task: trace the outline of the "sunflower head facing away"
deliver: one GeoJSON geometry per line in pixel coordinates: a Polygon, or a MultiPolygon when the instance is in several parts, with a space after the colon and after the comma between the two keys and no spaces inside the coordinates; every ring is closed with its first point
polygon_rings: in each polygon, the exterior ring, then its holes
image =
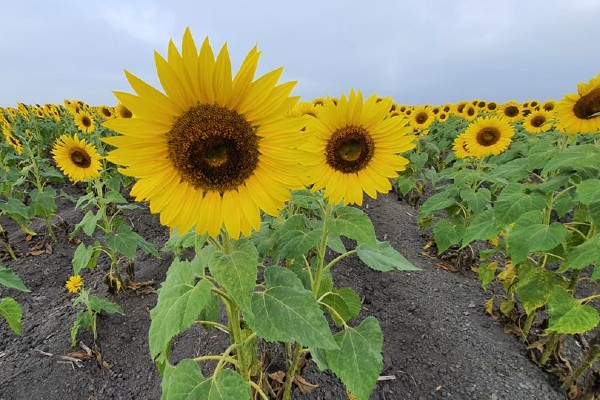
{"type": "Polygon", "coordinates": [[[582,133],[595,133],[600,132],[600,73],[586,83],[579,83],[577,86],[578,93],[570,94],[565,95],[556,105],[556,113],[562,127],[566,132],[571,134],[582,133]]]}
{"type": "Polygon", "coordinates": [[[99,177],[102,166],[100,162],[101,157],[97,152],[94,146],[80,139],[76,135],[70,136],[65,134],[60,136],[55,143],[52,150],[53,157],[58,167],[74,182],[89,180],[99,177]]]}
{"type": "Polygon", "coordinates": [[[491,155],[497,155],[505,151],[511,143],[514,132],[514,128],[512,124],[504,119],[499,117],[492,116],[480,118],[471,123],[466,129],[464,133],[464,139],[468,152],[473,156],[479,158],[485,157],[491,155]]]}
{"type": "Polygon", "coordinates": [[[391,188],[390,178],[396,177],[399,171],[403,171],[409,161],[398,154],[415,148],[415,138],[406,118],[401,116],[388,117],[392,102],[390,98],[378,99],[375,94],[364,101],[361,93],[352,90],[347,98],[344,94],[337,103],[326,102],[320,112],[318,118],[312,118],[306,121],[308,137],[302,147],[307,153],[304,161],[315,191],[325,188],[324,195],[334,204],[341,202],[345,204],[362,204],[364,192],[375,199],[378,192],[387,193],[391,188]]]}
{"type": "Polygon", "coordinates": [[[290,190],[302,187],[298,147],[302,141],[303,118],[286,116],[299,99],[290,95],[296,82],[277,84],[282,72],[282,67],[254,79],[260,54],[256,47],[250,50],[233,78],[227,45],[223,46],[216,58],[207,38],[197,49],[189,29],[184,34],[181,52],[170,41],[167,59],[155,52],[157,73],[164,92],[158,90],[126,71],[127,78],[136,94],[114,92],[120,102],[116,114],[123,107],[130,112],[130,118],[116,118],[104,122],[105,126],[121,134],[102,140],[116,147],[106,158],[122,166],[121,173],[138,179],[130,193],[139,201],[149,201],[151,212],[160,213],[161,224],[185,233],[195,226],[197,232],[217,236],[224,228],[234,239],[260,229],[261,211],[276,216],[290,197],[290,190]]]}

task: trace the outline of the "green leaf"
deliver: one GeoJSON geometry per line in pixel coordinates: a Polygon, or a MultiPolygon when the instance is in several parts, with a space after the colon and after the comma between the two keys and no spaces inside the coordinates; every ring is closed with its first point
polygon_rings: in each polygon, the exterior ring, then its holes
{"type": "Polygon", "coordinates": [[[100,298],[98,296],[92,295],[89,302],[90,307],[94,312],[99,313],[103,311],[109,314],[117,313],[123,315],[125,315],[121,307],[117,304],[108,300],[100,298]]]}
{"type": "Polygon", "coordinates": [[[528,169],[528,162],[529,162],[527,158],[518,158],[494,167],[485,177],[485,181],[496,180],[507,180],[513,182],[519,181],[529,176],[528,169]]]}
{"type": "Polygon", "coordinates": [[[530,254],[540,251],[547,251],[552,249],[567,239],[569,231],[562,223],[554,222],[549,225],[541,223],[533,223],[527,216],[539,213],[535,211],[526,214],[518,220],[513,229],[508,236],[508,254],[511,258],[514,264],[518,264],[525,261],[530,254]]]}
{"type": "Polygon", "coordinates": [[[517,268],[517,275],[518,279],[514,287],[517,294],[523,305],[525,310],[528,315],[546,303],[552,291],[555,286],[563,286],[566,284],[563,277],[553,272],[547,270],[541,267],[534,266],[527,264],[523,264],[517,268]]]}
{"type": "Polygon", "coordinates": [[[565,267],[570,267],[576,269],[582,269],[590,265],[595,265],[600,259],[600,233],[597,233],[581,244],[570,249],[569,250],[565,262],[565,267]]]}
{"type": "Polygon", "coordinates": [[[467,203],[467,205],[474,215],[482,212],[486,210],[491,201],[491,193],[489,189],[485,188],[481,188],[474,192],[472,189],[465,189],[461,190],[460,195],[463,200],[467,203]]]}
{"type": "Polygon", "coordinates": [[[500,194],[494,206],[495,216],[503,223],[508,224],[514,222],[523,214],[533,210],[541,210],[545,208],[547,204],[547,198],[542,194],[537,192],[525,193],[525,186],[520,184],[511,183],[506,186],[500,194]]]}
{"type": "Polygon", "coordinates": [[[81,228],[87,236],[92,236],[97,226],[98,221],[102,218],[100,213],[94,213],[88,210],[82,219],[74,228],[74,232],[81,228]]]}
{"type": "Polygon", "coordinates": [[[6,203],[0,202],[0,210],[4,211],[8,214],[12,216],[19,216],[23,218],[21,219],[27,220],[31,219],[33,210],[19,200],[11,197],[7,201],[6,203]]]}
{"type": "Polygon", "coordinates": [[[323,228],[320,228],[306,232],[301,230],[289,230],[282,234],[278,239],[273,251],[274,263],[278,263],[282,259],[291,259],[302,258],[303,255],[307,255],[312,248],[317,246],[320,242],[323,232],[323,228]]]}
{"type": "Polygon", "coordinates": [[[339,236],[330,234],[328,237],[327,245],[330,249],[339,254],[344,254],[347,250],[344,244],[339,236]]]}
{"type": "Polygon", "coordinates": [[[457,201],[453,198],[450,198],[450,191],[446,190],[435,194],[430,197],[419,207],[417,216],[419,221],[421,221],[426,217],[446,208],[454,205],[457,201]]]}
{"type": "Polygon", "coordinates": [[[461,241],[464,230],[464,225],[460,224],[456,224],[447,219],[440,219],[436,224],[433,229],[434,238],[438,249],[438,254],[440,254],[447,250],[451,246],[461,241]]]}
{"type": "Polygon", "coordinates": [[[478,269],[478,273],[481,284],[484,291],[490,283],[495,279],[495,274],[497,267],[498,262],[494,261],[487,264],[480,264],[478,269]]]}
{"type": "Polygon", "coordinates": [[[166,279],[159,290],[157,304],[150,312],[151,322],[149,333],[149,343],[151,356],[155,360],[160,354],[164,357],[170,343],[171,339],[191,326],[211,299],[211,284],[207,279],[203,279],[196,283],[196,278],[190,262],[180,261],[176,259],[169,268],[166,279]]]}
{"type": "Polygon", "coordinates": [[[210,258],[208,262],[208,266],[211,273],[220,285],[225,288],[227,292],[235,301],[242,311],[246,313],[251,312],[251,304],[253,292],[256,282],[258,270],[258,251],[252,242],[247,239],[242,239],[236,241],[230,254],[220,251],[215,251],[210,258]]]}
{"type": "Polygon", "coordinates": [[[16,275],[12,269],[0,266],[0,285],[10,288],[18,290],[22,292],[31,292],[25,285],[20,278],[16,275]]]}
{"type": "Polygon", "coordinates": [[[475,240],[489,240],[498,235],[498,234],[502,228],[502,224],[496,218],[494,210],[490,209],[491,210],[486,210],[476,215],[465,229],[463,235],[461,248],[465,247],[475,240]]]}
{"type": "Polygon", "coordinates": [[[358,208],[347,206],[343,206],[336,209],[335,216],[330,216],[326,221],[326,226],[333,235],[344,236],[356,241],[359,244],[369,244],[374,246],[376,243],[376,237],[373,224],[368,215],[358,208]]]}
{"type": "Polygon", "coordinates": [[[268,341],[291,342],[297,342],[307,346],[329,349],[337,349],[336,345],[327,322],[311,291],[304,289],[301,282],[294,273],[278,266],[272,266],[265,269],[265,279],[267,283],[267,291],[254,293],[252,301],[252,309],[253,315],[245,316],[248,324],[257,335],[268,341]]]}
{"type": "Polygon", "coordinates": [[[38,215],[51,215],[56,210],[56,206],[55,199],[57,195],[55,189],[50,186],[45,186],[41,192],[36,188],[35,188],[30,192],[30,196],[33,204],[35,205],[36,213],[38,215]]]}
{"type": "Polygon", "coordinates": [[[555,210],[558,217],[561,218],[568,214],[577,204],[572,195],[572,192],[568,192],[555,199],[553,205],[555,210]]]}
{"type": "Polygon", "coordinates": [[[357,255],[368,267],[378,271],[390,271],[394,269],[409,271],[416,271],[420,270],[409,261],[400,253],[392,247],[388,241],[382,242],[377,241],[376,247],[364,244],[362,244],[356,247],[357,255]]]}
{"type": "Polygon", "coordinates": [[[173,371],[163,377],[163,393],[161,399],[168,400],[184,400],[199,399],[214,400],[251,399],[249,388],[238,373],[230,369],[224,369],[219,372],[217,376],[207,379],[203,377],[197,364],[192,359],[184,359],[175,367],[173,371]]]}
{"type": "Polygon", "coordinates": [[[357,316],[360,312],[362,304],[357,294],[350,288],[343,287],[338,289],[334,289],[322,298],[321,302],[325,304],[337,312],[337,315],[328,309],[333,320],[338,326],[357,316]]]}
{"type": "Polygon", "coordinates": [[[548,326],[545,332],[556,332],[562,334],[576,334],[586,332],[595,328],[600,322],[600,317],[597,310],[593,307],[589,305],[583,305],[566,290],[559,286],[554,287],[548,300],[548,311],[549,317],[548,326]]]}
{"type": "Polygon", "coordinates": [[[78,332],[81,327],[86,328],[90,328],[93,326],[92,321],[92,316],[86,311],[82,311],[77,314],[74,322],[71,328],[70,335],[71,333],[71,346],[74,347],[77,341],[76,340],[78,332]]]}
{"type": "Polygon", "coordinates": [[[547,163],[542,172],[544,174],[560,169],[569,171],[585,169],[590,167],[600,165],[600,152],[596,145],[590,144],[580,144],[580,145],[568,147],[568,148],[555,154],[547,163]]]}
{"type": "Polygon", "coordinates": [[[83,242],[78,245],[75,251],[72,259],[73,273],[75,275],[79,275],[80,271],[86,267],[95,267],[94,249],[94,245],[86,246],[83,242]],[[90,264],[93,262],[93,265],[90,264]]]}
{"type": "Polygon", "coordinates": [[[357,328],[348,327],[334,336],[339,348],[336,350],[325,350],[325,356],[327,365],[340,379],[356,399],[368,399],[376,383],[383,366],[382,356],[383,334],[376,318],[369,316],[357,328]]]}
{"type": "Polygon", "coordinates": [[[138,241],[138,234],[134,232],[130,226],[123,224],[118,227],[117,232],[108,232],[106,235],[106,241],[109,247],[130,259],[135,258],[138,241]]]}
{"type": "Polygon", "coordinates": [[[0,316],[4,318],[8,322],[9,326],[17,335],[21,335],[21,325],[22,311],[20,305],[13,299],[9,297],[5,297],[0,302],[0,316]]]}
{"type": "Polygon", "coordinates": [[[585,205],[588,205],[598,200],[598,195],[600,192],[600,179],[588,179],[583,181],[577,186],[576,191],[575,200],[585,205]]]}

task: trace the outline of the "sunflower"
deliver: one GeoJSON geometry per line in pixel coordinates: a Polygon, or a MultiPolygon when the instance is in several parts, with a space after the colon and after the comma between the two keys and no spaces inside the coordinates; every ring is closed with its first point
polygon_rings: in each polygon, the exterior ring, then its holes
{"type": "Polygon", "coordinates": [[[307,115],[313,117],[317,117],[322,105],[318,105],[312,101],[303,101],[298,103],[290,110],[289,115],[292,116],[300,116],[307,115]]]}
{"type": "Polygon", "coordinates": [[[515,122],[521,120],[523,116],[522,117],[521,111],[522,105],[515,101],[511,100],[499,106],[497,115],[509,122],[515,122]]]}
{"type": "Polygon", "coordinates": [[[538,133],[546,132],[552,129],[553,125],[554,113],[543,109],[533,111],[527,116],[526,116],[523,122],[523,128],[529,133],[537,134],[538,133]]]}
{"type": "Polygon", "coordinates": [[[479,158],[485,157],[491,155],[498,155],[507,149],[511,142],[514,134],[514,128],[511,123],[499,117],[492,116],[490,117],[482,117],[469,124],[464,133],[464,138],[467,149],[472,156],[479,158]]]}
{"type": "Polygon", "coordinates": [[[304,118],[285,116],[296,103],[299,97],[289,96],[296,82],[277,84],[283,70],[279,68],[254,80],[260,53],[255,47],[250,50],[233,80],[227,45],[223,45],[216,59],[207,38],[198,51],[188,27],[184,33],[181,55],[173,42],[169,43],[167,60],[155,52],[157,72],[165,94],[126,71],[127,78],[137,95],[115,91],[116,98],[132,113],[132,118],[117,118],[106,121],[103,125],[122,135],[102,139],[115,147],[106,158],[125,167],[120,169],[123,174],[138,178],[130,193],[139,201],[149,201],[152,213],[159,213],[162,224],[183,233],[195,226],[197,232],[217,236],[223,227],[234,239],[260,229],[261,210],[275,217],[291,196],[290,189],[302,188],[300,165],[301,154],[296,150],[303,140],[302,130],[304,118]]]}
{"type": "Polygon", "coordinates": [[[86,133],[92,133],[95,128],[94,120],[92,119],[91,115],[85,112],[81,111],[75,115],[74,113],[74,118],[75,124],[79,131],[86,133]]]}
{"type": "Polygon", "coordinates": [[[115,108],[116,115],[115,116],[122,118],[132,118],[133,114],[123,103],[119,103],[115,108]]]}
{"type": "Polygon", "coordinates": [[[478,115],[478,110],[476,106],[471,104],[468,104],[463,108],[461,116],[468,121],[472,121],[476,119],[478,115]]]}
{"type": "Polygon", "coordinates": [[[83,278],[79,275],[73,275],[68,278],[68,279],[65,284],[65,287],[69,293],[78,293],[83,287],[83,278]]]}
{"type": "Polygon", "coordinates": [[[363,200],[363,191],[373,198],[377,197],[377,192],[386,193],[391,189],[390,178],[396,177],[399,171],[404,170],[409,161],[398,154],[415,148],[412,128],[407,125],[408,120],[402,116],[388,117],[392,101],[389,97],[377,102],[377,96],[373,95],[363,102],[363,93],[352,90],[348,97],[342,95],[337,106],[332,103],[326,103],[319,115],[318,119],[312,118],[306,121],[308,137],[302,147],[308,154],[303,162],[306,166],[309,176],[314,183],[311,190],[315,191],[325,188],[324,196],[332,203],[355,203],[361,205],[363,200]]]}
{"type": "Polygon", "coordinates": [[[107,119],[113,118],[114,116],[113,112],[111,108],[106,106],[101,106],[97,107],[97,112],[102,118],[107,119]]]}
{"type": "Polygon", "coordinates": [[[464,133],[457,136],[454,141],[452,150],[454,151],[456,158],[460,158],[461,159],[474,156],[469,152],[469,151],[466,145],[466,137],[464,133]]]}
{"type": "Polygon", "coordinates": [[[579,83],[577,86],[578,93],[572,94],[566,94],[556,105],[557,118],[561,121],[562,128],[568,133],[574,134],[577,133],[594,133],[600,131],[600,73],[586,83],[579,83]]]}
{"type": "Polygon", "coordinates": [[[74,182],[83,181],[99,177],[102,167],[100,163],[101,157],[97,152],[94,146],[85,142],[84,140],[80,140],[76,135],[70,136],[65,134],[60,136],[55,143],[52,150],[53,157],[58,167],[74,182]]]}
{"type": "Polygon", "coordinates": [[[23,148],[21,142],[12,133],[12,126],[8,123],[6,123],[2,128],[2,132],[4,136],[6,141],[10,144],[18,155],[21,155],[23,152],[23,148]]]}
{"type": "Polygon", "coordinates": [[[554,110],[556,106],[556,102],[553,100],[548,100],[541,104],[541,109],[548,111],[554,111],[554,110]]]}
{"type": "Polygon", "coordinates": [[[433,114],[428,106],[420,106],[415,108],[410,116],[410,124],[413,129],[418,131],[427,129],[435,119],[433,114]]]}

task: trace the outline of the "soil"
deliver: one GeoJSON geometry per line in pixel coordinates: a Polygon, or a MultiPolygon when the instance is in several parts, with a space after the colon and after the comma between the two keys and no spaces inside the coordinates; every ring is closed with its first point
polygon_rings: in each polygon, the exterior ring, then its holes
{"type": "MultiPolygon", "coordinates": [[[[382,273],[371,270],[351,256],[333,270],[336,287],[348,286],[354,289],[365,302],[360,319],[372,314],[379,320],[384,334],[384,367],[371,399],[512,399],[567,399],[560,390],[558,379],[532,362],[525,346],[513,335],[505,332],[505,325],[484,312],[484,302],[492,294],[483,291],[471,270],[439,268],[441,260],[422,254],[427,240],[416,222],[416,210],[392,193],[365,202],[363,207],[373,220],[379,240],[387,240],[422,271],[415,272],[398,271],[382,273]]],[[[59,199],[59,214],[66,223],[63,230],[57,229],[58,240],[43,247],[37,238],[27,241],[25,235],[5,220],[0,221],[10,233],[10,241],[20,254],[18,260],[4,260],[2,265],[13,269],[32,292],[27,294],[1,288],[0,297],[10,296],[16,299],[23,309],[22,336],[15,335],[3,320],[0,324],[0,400],[37,399],[159,399],[161,378],[149,355],[147,336],[150,323],[149,311],[156,305],[157,294],[151,290],[137,293],[130,291],[112,296],[102,281],[107,265],[101,258],[98,268],[83,273],[86,284],[97,295],[116,301],[123,309],[126,315],[100,315],[98,322],[98,336],[94,356],[86,359],[84,350],[70,348],[70,330],[77,311],[72,306],[73,295],[67,294],[63,284],[72,272],[71,261],[76,245],[68,240],[68,233],[83,215],[67,200],[59,199]],[[70,355],[82,361],[68,361],[60,356],[70,355]]],[[[311,361],[303,372],[303,378],[319,387],[304,395],[295,387],[293,399],[347,399],[343,386],[332,373],[319,372],[311,361]]],[[[218,332],[209,334],[199,327],[179,336],[174,342],[173,358],[217,352],[223,344],[218,332]]],[[[157,216],[143,210],[128,213],[133,229],[160,249],[168,236],[168,230],[160,225],[157,216]]],[[[153,281],[153,288],[159,287],[172,260],[171,256],[163,254],[159,260],[141,253],[136,262],[136,282],[153,281]]],[[[94,349],[91,332],[82,330],[77,340],[94,349]]]]}

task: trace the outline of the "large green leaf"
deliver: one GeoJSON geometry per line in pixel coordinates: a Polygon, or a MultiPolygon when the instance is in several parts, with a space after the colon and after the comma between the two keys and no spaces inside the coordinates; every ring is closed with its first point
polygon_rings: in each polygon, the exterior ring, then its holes
{"type": "Polygon", "coordinates": [[[318,245],[323,234],[323,228],[319,228],[307,232],[302,230],[289,230],[282,234],[279,238],[273,252],[274,259],[273,263],[277,263],[280,259],[291,259],[302,258],[303,255],[307,255],[310,250],[318,245]]]}
{"type": "Polygon", "coordinates": [[[555,332],[563,334],[574,334],[586,332],[595,328],[600,322],[600,317],[597,310],[593,307],[589,305],[583,305],[566,290],[559,286],[554,287],[548,300],[548,311],[549,317],[548,326],[545,332],[555,332]]]}
{"type": "Polygon", "coordinates": [[[9,297],[5,297],[0,302],[0,316],[5,318],[10,327],[16,334],[21,335],[21,325],[22,311],[20,305],[13,299],[9,297]]]}
{"type": "Polygon", "coordinates": [[[588,179],[583,181],[577,186],[575,200],[576,200],[583,204],[588,205],[598,200],[598,195],[600,192],[600,179],[588,179]]]}
{"type": "Polygon", "coordinates": [[[597,264],[600,259],[600,234],[598,232],[581,244],[570,249],[569,250],[565,262],[565,267],[570,267],[576,269],[581,269],[593,264],[597,264]]]}
{"type": "Polygon", "coordinates": [[[563,224],[556,222],[550,224],[536,223],[522,223],[518,222],[508,236],[508,254],[511,258],[514,264],[518,264],[525,261],[530,254],[540,251],[547,251],[552,249],[566,240],[569,233],[567,228],[563,224]]]}
{"type": "Polygon", "coordinates": [[[438,250],[438,254],[440,254],[447,250],[449,247],[461,241],[464,230],[464,225],[455,223],[447,219],[440,219],[436,224],[433,229],[434,238],[438,250]]]}
{"type": "Polygon", "coordinates": [[[50,216],[55,211],[56,207],[55,199],[56,197],[56,193],[55,189],[50,186],[45,186],[41,192],[35,187],[30,193],[32,203],[35,207],[37,215],[41,215],[50,216]]]}
{"type": "Polygon", "coordinates": [[[489,189],[485,188],[480,188],[476,191],[470,188],[466,188],[461,190],[460,197],[464,200],[471,211],[474,214],[480,213],[484,211],[491,202],[491,193],[489,189]]]}
{"type": "Polygon", "coordinates": [[[87,236],[92,236],[97,226],[98,221],[100,220],[102,216],[100,212],[94,213],[91,211],[87,211],[81,221],[76,225],[75,224],[74,232],[81,228],[87,236]]]}
{"type": "Polygon", "coordinates": [[[455,204],[457,200],[450,196],[450,192],[446,190],[435,194],[430,197],[419,207],[417,216],[419,221],[421,221],[426,217],[433,214],[437,211],[442,210],[455,204]]]}
{"type": "Polygon", "coordinates": [[[376,318],[369,316],[357,328],[348,327],[335,335],[335,340],[339,346],[339,350],[325,350],[326,364],[342,381],[349,391],[358,399],[368,399],[376,383],[383,366],[382,356],[383,334],[376,318]]]}
{"type": "Polygon", "coordinates": [[[22,292],[31,292],[25,285],[20,278],[16,275],[12,269],[0,266],[0,285],[5,286],[5,287],[18,290],[22,292]]]}
{"type": "Polygon", "coordinates": [[[268,341],[289,342],[297,342],[303,345],[318,348],[333,349],[337,348],[328,324],[323,314],[311,291],[304,289],[300,280],[293,272],[277,266],[273,266],[265,269],[265,278],[267,289],[263,292],[254,293],[252,301],[252,315],[245,316],[248,324],[257,335],[268,341]]]}
{"type": "Polygon", "coordinates": [[[330,216],[326,221],[326,227],[333,235],[344,236],[356,241],[359,244],[363,244],[375,245],[376,241],[376,237],[373,224],[368,215],[358,208],[347,206],[338,207],[334,212],[335,216],[330,216]]]}
{"type": "Polygon", "coordinates": [[[195,276],[190,262],[176,260],[170,266],[165,280],[158,292],[157,306],[150,311],[151,321],[149,333],[149,344],[151,356],[154,360],[160,355],[164,356],[172,338],[190,327],[210,301],[211,297],[211,285],[207,279],[203,279],[196,283],[195,276]]]}
{"type": "Polygon", "coordinates": [[[566,282],[563,277],[553,272],[547,270],[541,267],[533,266],[528,264],[524,264],[518,267],[517,272],[518,279],[515,285],[515,290],[528,315],[536,309],[547,303],[548,299],[554,287],[559,286],[564,286],[566,282]]]}
{"type": "Polygon", "coordinates": [[[96,259],[93,257],[94,253],[94,245],[86,246],[82,241],[75,250],[72,260],[73,272],[74,275],[79,275],[81,270],[87,267],[91,267],[95,266],[96,259]]]}
{"type": "Polygon", "coordinates": [[[4,211],[8,214],[14,216],[19,216],[25,220],[29,220],[32,216],[33,209],[29,207],[19,200],[11,197],[9,197],[6,203],[0,202],[0,210],[4,211]]]}
{"type": "Polygon", "coordinates": [[[600,165],[600,150],[596,145],[590,144],[581,144],[576,146],[572,146],[556,154],[550,159],[548,161],[542,172],[544,174],[560,169],[569,171],[586,169],[591,167],[600,165]]]}
{"type": "Polygon", "coordinates": [[[123,224],[118,227],[117,232],[108,232],[106,235],[106,242],[110,247],[130,259],[135,258],[139,235],[135,233],[129,225],[123,224]]]}
{"type": "Polygon", "coordinates": [[[364,244],[362,244],[356,247],[357,255],[368,267],[378,271],[390,271],[394,269],[412,271],[420,270],[409,261],[400,253],[391,246],[389,242],[381,242],[377,241],[376,247],[364,244]]]}
{"type": "Polygon", "coordinates": [[[533,210],[543,210],[547,204],[547,200],[546,196],[538,192],[526,193],[526,187],[520,184],[512,183],[506,186],[500,194],[494,206],[495,214],[499,221],[506,224],[513,223],[523,214],[533,210]]]}
{"type": "Polygon", "coordinates": [[[464,231],[463,235],[461,248],[465,247],[475,240],[489,240],[496,236],[502,228],[502,224],[496,218],[494,210],[490,209],[477,214],[475,216],[469,223],[469,224],[464,231]]]}
{"type": "Polygon", "coordinates": [[[333,320],[337,325],[341,325],[351,319],[357,316],[360,312],[362,305],[361,301],[357,294],[350,288],[343,287],[338,289],[333,289],[326,294],[321,301],[322,302],[337,312],[335,313],[328,309],[333,320]]]}
{"type": "Polygon", "coordinates": [[[485,180],[488,181],[492,180],[510,181],[514,182],[522,180],[528,176],[528,158],[518,158],[497,166],[493,169],[485,176],[485,180]]]}
{"type": "Polygon", "coordinates": [[[242,239],[235,242],[232,250],[229,254],[222,251],[218,251],[214,252],[209,260],[208,264],[210,272],[221,286],[225,288],[228,293],[245,313],[251,312],[251,303],[253,291],[256,283],[258,268],[258,251],[252,242],[247,239],[242,239]]]}
{"type": "Polygon", "coordinates": [[[161,400],[192,400],[196,399],[209,400],[242,400],[251,398],[249,388],[238,373],[230,369],[222,369],[216,377],[204,378],[197,364],[192,360],[188,359],[184,359],[177,366],[168,368],[168,373],[164,375],[162,384],[163,390],[161,400]]]}

